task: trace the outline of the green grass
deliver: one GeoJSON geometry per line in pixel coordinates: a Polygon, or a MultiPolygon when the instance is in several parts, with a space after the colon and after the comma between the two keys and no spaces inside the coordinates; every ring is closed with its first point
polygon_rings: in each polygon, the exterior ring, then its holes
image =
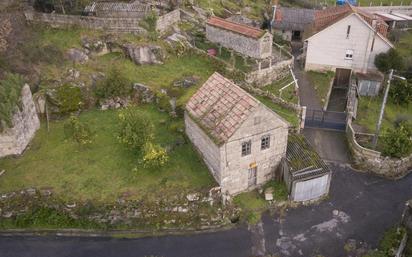
{"type": "Polygon", "coordinates": [[[307,74],[310,81],[314,86],[318,99],[323,103],[326,101],[328,92],[330,87],[331,80],[332,80],[334,76],[334,72],[322,72],[308,71],[307,74]]]}
{"type": "MultiPolygon", "coordinates": [[[[361,96],[359,100],[357,112],[357,118],[355,123],[365,128],[367,133],[374,133],[379,115],[380,110],[382,102],[382,96],[378,97],[369,97],[361,96]]],[[[412,119],[412,104],[409,104],[409,106],[402,106],[391,103],[389,98],[386,106],[382,124],[381,131],[384,131],[389,128],[393,127],[395,121],[400,118],[407,118],[412,119]]]]}
{"type": "Polygon", "coordinates": [[[268,98],[264,96],[259,96],[255,95],[254,97],[258,99],[260,101],[279,115],[291,124],[292,126],[297,127],[299,126],[299,118],[295,112],[289,109],[283,107],[275,103],[274,103],[268,98]]]}
{"type": "MultiPolygon", "coordinates": [[[[184,190],[195,190],[212,186],[214,182],[206,167],[190,144],[179,146],[170,153],[170,161],[165,167],[154,170],[148,170],[138,165],[138,161],[135,155],[123,145],[119,143],[116,137],[118,122],[117,117],[118,111],[101,111],[95,110],[80,114],[80,120],[85,121],[96,134],[94,141],[89,147],[83,148],[72,141],[65,139],[63,128],[64,121],[58,121],[50,123],[50,130],[48,134],[44,126],[38,131],[30,147],[22,157],[0,159],[0,168],[7,171],[0,179],[0,192],[8,192],[30,187],[45,188],[52,188],[55,193],[66,199],[112,201],[124,193],[130,193],[132,199],[140,199],[144,197],[155,197],[157,192],[161,189],[170,188],[169,193],[184,190]],[[136,165],[138,166],[138,172],[131,172],[136,165]]],[[[135,111],[144,112],[150,115],[156,127],[156,137],[157,143],[166,146],[174,143],[176,139],[183,138],[178,132],[173,132],[168,128],[175,123],[182,123],[182,120],[172,121],[167,114],[159,112],[154,106],[137,107],[135,111]]]]}
{"type": "Polygon", "coordinates": [[[242,209],[242,218],[246,220],[247,222],[251,224],[255,224],[259,221],[261,217],[261,213],[268,207],[268,204],[263,197],[263,196],[258,193],[257,190],[253,190],[253,191],[242,193],[238,195],[234,198],[234,203],[242,209]]]}
{"type": "MultiPolygon", "coordinates": [[[[290,83],[291,82],[293,82],[293,78],[291,74],[289,74],[289,75],[279,80],[278,80],[271,84],[264,87],[265,90],[267,90],[276,96],[280,97],[280,93],[279,90],[290,83]]],[[[283,90],[281,97],[285,101],[297,104],[298,102],[298,98],[296,94],[295,86],[296,85],[292,84],[283,90]]]]}

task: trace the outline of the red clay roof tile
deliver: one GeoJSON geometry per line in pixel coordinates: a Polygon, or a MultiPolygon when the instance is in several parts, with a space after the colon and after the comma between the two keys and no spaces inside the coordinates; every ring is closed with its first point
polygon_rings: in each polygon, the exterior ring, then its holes
{"type": "Polygon", "coordinates": [[[265,31],[254,27],[229,21],[215,16],[211,16],[207,22],[207,24],[216,27],[230,31],[249,37],[257,39],[264,35],[265,31]]]}

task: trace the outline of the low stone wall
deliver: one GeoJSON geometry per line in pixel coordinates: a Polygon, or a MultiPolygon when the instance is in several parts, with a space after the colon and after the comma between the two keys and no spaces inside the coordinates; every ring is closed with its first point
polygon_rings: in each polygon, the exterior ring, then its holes
{"type": "Polygon", "coordinates": [[[363,6],[359,7],[361,10],[369,12],[387,12],[385,13],[395,12],[403,14],[411,15],[412,13],[412,5],[407,5],[403,6],[363,6]]]}
{"type": "Polygon", "coordinates": [[[361,146],[356,140],[355,133],[353,129],[350,121],[348,121],[347,132],[348,144],[352,154],[355,164],[363,170],[374,173],[378,175],[393,179],[398,179],[403,177],[412,171],[412,155],[400,159],[387,157],[383,157],[380,152],[369,149],[361,146]]]}
{"type": "Polygon", "coordinates": [[[270,67],[263,69],[257,70],[246,74],[246,81],[249,83],[255,84],[259,86],[264,86],[270,84],[274,81],[284,76],[285,76],[285,74],[289,72],[289,66],[293,67],[294,59],[293,57],[290,59],[276,63],[270,67]]]}
{"type": "MultiPolygon", "coordinates": [[[[82,28],[102,30],[118,33],[129,33],[140,34],[145,33],[145,29],[141,28],[139,24],[142,18],[132,18],[110,17],[81,16],[77,15],[73,15],[53,14],[36,12],[31,10],[25,11],[25,12],[26,20],[31,23],[43,23],[53,27],[59,28],[71,26],[78,26],[82,28]]],[[[170,26],[180,22],[180,10],[178,9],[159,17],[157,23],[157,30],[164,33],[170,26]]]]}
{"type": "Polygon", "coordinates": [[[156,28],[156,29],[162,33],[168,30],[170,27],[171,26],[180,22],[181,20],[181,11],[178,9],[175,10],[170,12],[164,15],[158,17],[156,28]]]}
{"type": "Polygon", "coordinates": [[[12,120],[13,126],[0,133],[0,158],[10,155],[18,155],[22,153],[25,149],[33,137],[34,137],[35,133],[40,126],[40,122],[38,118],[30,89],[30,87],[26,84],[23,88],[21,94],[22,100],[21,98],[22,104],[21,109],[14,114],[12,120]]]}

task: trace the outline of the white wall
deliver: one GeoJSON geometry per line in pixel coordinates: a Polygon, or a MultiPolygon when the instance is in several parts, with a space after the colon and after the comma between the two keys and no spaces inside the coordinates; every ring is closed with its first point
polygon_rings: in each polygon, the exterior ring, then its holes
{"type": "Polygon", "coordinates": [[[321,31],[308,39],[305,70],[335,70],[335,68],[343,68],[352,69],[356,71],[365,72],[370,69],[375,71],[374,60],[376,54],[388,51],[391,47],[381,38],[377,34],[375,37],[374,50],[370,51],[374,33],[364,21],[356,14],[352,14],[321,31]],[[345,59],[346,50],[353,50],[353,59],[349,60],[345,59]],[[347,28],[349,24],[351,27],[349,36],[347,39],[347,28]]]}

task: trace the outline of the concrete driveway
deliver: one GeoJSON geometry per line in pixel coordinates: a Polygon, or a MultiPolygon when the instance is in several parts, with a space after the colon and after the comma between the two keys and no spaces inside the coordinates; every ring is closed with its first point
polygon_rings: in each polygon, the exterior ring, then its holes
{"type": "Polygon", "coordinates": [[[412,174],[401,180],[395,181],[386,180],[372,175],[355,172],[341,164],[331,164],[333,175],[330,194],[329,198],[318,204],[289,209],[284,216],[264,214],[262,223],[248,228],[242,227],[232,230],[214,233],[185,236],[173,236],[133,239],[80,238],[20,237],[0,237],[0,257],[41,257],[70,256],[83,257],[97,256],[101,257],[124,256],[142,257],[146,256],[181,257],[238,257],[263,256],[269,254],[276,254],[280,256],[301,256],[310,257],[319,254],[330,257],[336,257],[345,256],[344,246],[348,239],[354,239],[366,242],[372,246],[376,246],[382,234],[385,230],[399,222],[405,202],[412,197],[412,174]]]}

